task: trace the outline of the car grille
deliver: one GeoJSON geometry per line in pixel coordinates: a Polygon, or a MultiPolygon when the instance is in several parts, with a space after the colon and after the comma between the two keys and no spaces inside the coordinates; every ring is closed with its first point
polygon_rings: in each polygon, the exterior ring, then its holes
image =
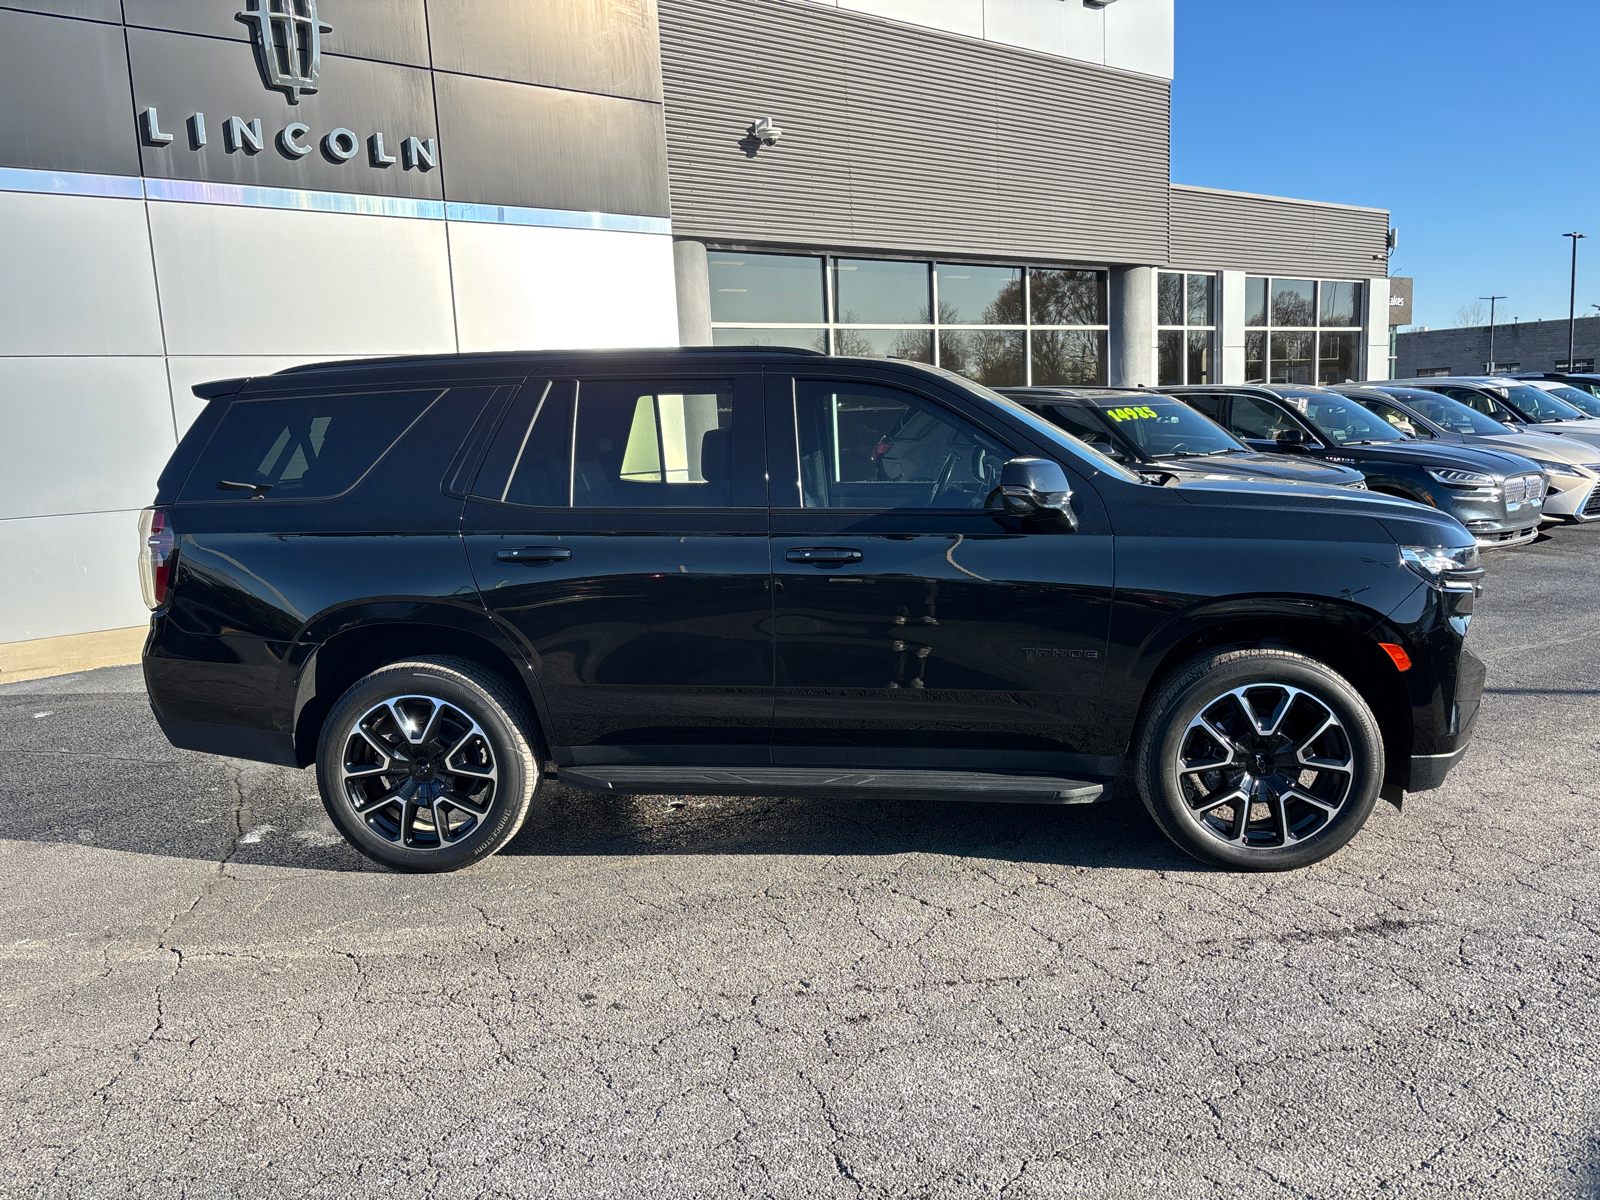
{"type": "Polygon", "coordinates": [[[1536,532],[1537,527],[1531,527],[1526,529],[1512,530],[1496,533],[1480,534],[1475,537],[1480,546],[1488,546],[1510,542],[1525,538],[1532,537],[1536,532]]]}
{"type": "Polygon", "coordinates": [[[1508,506],[1532,502],[1543,502],[1545,485],[1543,476],[1540,474],[1515,477],[1507,479],[1503,489],[1505,501],[1508,506]]]}
{"type": "Polygon", "coordinates": [[[1591,516],[1600,515],[1600,486],[1596,486],[1591,491],[1582,511],[1585,516],[1591,516]]]}

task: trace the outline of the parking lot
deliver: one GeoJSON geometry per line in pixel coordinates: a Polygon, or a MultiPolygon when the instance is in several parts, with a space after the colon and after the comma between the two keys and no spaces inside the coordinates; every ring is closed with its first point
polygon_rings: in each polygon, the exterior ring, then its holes
{"type": "Polygon", "coordinates": [[[0,688],[0,805],[0,1194],[34,1196],[1104,1196],[1600,1195],[1600,830],[1599,528],[1586,526],[1495,557],[1470,643],[1491,669],[1476,745],[1445,789],[1380,809],[1349,849],[1311,871],[1271,877],[1220,874],[1188,860],[1155,831],[1135,798],[1089,809],[800,801],[605,799],[559,790],[503,856],[452,877],[411,877],[380,872],[342,844],[321,810],[313,775],[172,750],[149,715],[136,667],[0,688]]]}

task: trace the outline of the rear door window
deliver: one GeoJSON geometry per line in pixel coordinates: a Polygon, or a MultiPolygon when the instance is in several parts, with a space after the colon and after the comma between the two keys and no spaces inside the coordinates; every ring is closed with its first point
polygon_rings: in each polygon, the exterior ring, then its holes
{"type": "Polygon", "coordinates": [[[189,476],[180,499],[188,501],[325,499],[344,494],[363,478],[443,393],[441,388],[423,390],[234,401],[189,476]]]}
{"type": "Polygon", "coordinates": [[[1298,425],[1273,404],[1250,396],[1234,396],[1232,400],[1229,428],[1235,435],[1249,439],[1275,441],[1280,433],[1298,429],[1298,425]]]}

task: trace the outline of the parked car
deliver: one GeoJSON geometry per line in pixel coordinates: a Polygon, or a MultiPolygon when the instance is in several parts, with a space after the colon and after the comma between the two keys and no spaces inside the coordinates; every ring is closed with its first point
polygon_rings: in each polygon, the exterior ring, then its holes
{"type": "Polygon", "coordinates": [[[1362,404],[1407,436],[1505,450],[1531,460],[1546,474],[1547,488],[1542,512],[1545,521],[1566,520],[1585,522],[1600,518],[1600,449],[1579,439],[1510,432],[1503,424],[1441,394],[1425,390],[1382,384],[1341,385],[1337,390],[1362,404]]]}
{"type": "MultiPolygon", "coordinates": [[[[1588,373],[1535,372],[1513,374],[1510,378],[1523,382],[1559,382],[1596,400],[1600,400],[1600,374],[1588,373]]],[[[1575,404],[1582,411],[1591,416],[1600,417],[1600,407],[1575,404]]]]}
{"type": "Polygon", "coordinates": [[[1365,477],[1357,470],[1304,457],[1258,452],[1244,445],[1224,429],[1182,402],[1150,392],[1063,387],[999,388],[1004,395],[1036,411],[1056,425],[1152,481],[1198,479],[1309,483],[1366,489],[1365,477]]]}
{"type": "Polygon", "coordinates": [[[1522,545],[1538,536],[1546,480],[1541,470],[1529,459],[1497,449],[1431,443],[1405,435],[1352,400],[1331,389],[1308,386],[1208,386],[1162,387],[1163,392],[1179,397],[1253,447],[1302,454],[1363,470],[1370,490],[1419,502],[1453,514],[1474,534],[1481,549],[1522,545]]]}
{"type": "Polygon", "coordinates": [[[1552,380],[1527,380],[1532,386],[1548,392],[1580,411],[1584,416],[1594,419],[1600,419],[1600,398],[1586,390],[1564,381],[1552,380]]]}
{"type": "Polygon", "coordinates": [[[154,714],[176,746],[316,769],[328,815],[357,849],[399,871],[455,870],[503,847],[522,825],[544,778],[598,793],[949,799],[1075,804],[1106,798],[1126,763],[1155,822],[1190,855],[1231,869],[1282,870],[1324,859],[1356,834],[1377,800],[1438,787],[1466,749],[1478,711],[1484,667],[1463,645],[1481,575],[1474,538],[1449,513],[1341,487],[1198,481],[1156,487],[1013,401],[936,367],[767,348],[446,356],[329,364],[197,387],[208,402],[171,457],[143,523],[142,583],[154,617],[142,660],[154,714]]]}
{"type": "Polygon", "coordinates": [[[1500,377],[1433,377],[1420,379],[1391,381],[1395,384],[1438,392],[1491,417],[1517,427],[1522,431],[1577,438],[1600,446],[1600,421],[1589,417],[1563,400],[1531,384],[1500,377]]]}

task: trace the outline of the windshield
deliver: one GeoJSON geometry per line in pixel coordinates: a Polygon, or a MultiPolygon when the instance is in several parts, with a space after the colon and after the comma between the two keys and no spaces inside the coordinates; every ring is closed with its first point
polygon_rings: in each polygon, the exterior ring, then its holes
{"type": "Polygon", "coordinates": [[[1556,396],[1527,384],[1495,385],[1496,390],[1504,392],[1506,402],[1526,420],[1536,423],[1584,419],[1586,414],[1556,396]]]}
{"type": "Polygon", "coordinates": [[[1586,416],[1600,417],[1600,400],[1584,390],[1568,385],[1542,385],[1539,389],[1567,402],[1586,416]]]}
{"type": "Polygon", "coordinates": [[[1320,435],[1338,445],[1405,440],[1405,435],[1354,401],[1339,394],[1286,394],[1282,400],[1301,414],[1320,435]]]}
{"type": "Polygon", "coordinates": [[[1059,445],[1079,458],[1086,469],[1098,469],[1129,482],[1141,482],[1139,477],[1098,450],[1054,425],[1039,414],[1003,395],[963,377],[949,373],[951,378],[958,379],[964,387],[1005,408],[1009,414],[1021,420],[1050,444],[1059,445]]]}
{"type": "Polygon", "coordinates": [[[1453,399],[1439,394],[1417,390],[1385,390],[1407,406],[1446,430],[1461,434],[1505,435],[1507,431],[1503,424],[1453,399]]]}
{"type": "Polygon", "coordinates": [[[1186,405],[1175,401],[1151,397],[1136,404],[1102,404],[1099,408],[1101,415],[1115,426],[1120,433],[1135,443],[1144,454],[1151,458],[1191,457],[1217,455],[1246,450],[1245,446],[1217,425],[1186,405]]]}

